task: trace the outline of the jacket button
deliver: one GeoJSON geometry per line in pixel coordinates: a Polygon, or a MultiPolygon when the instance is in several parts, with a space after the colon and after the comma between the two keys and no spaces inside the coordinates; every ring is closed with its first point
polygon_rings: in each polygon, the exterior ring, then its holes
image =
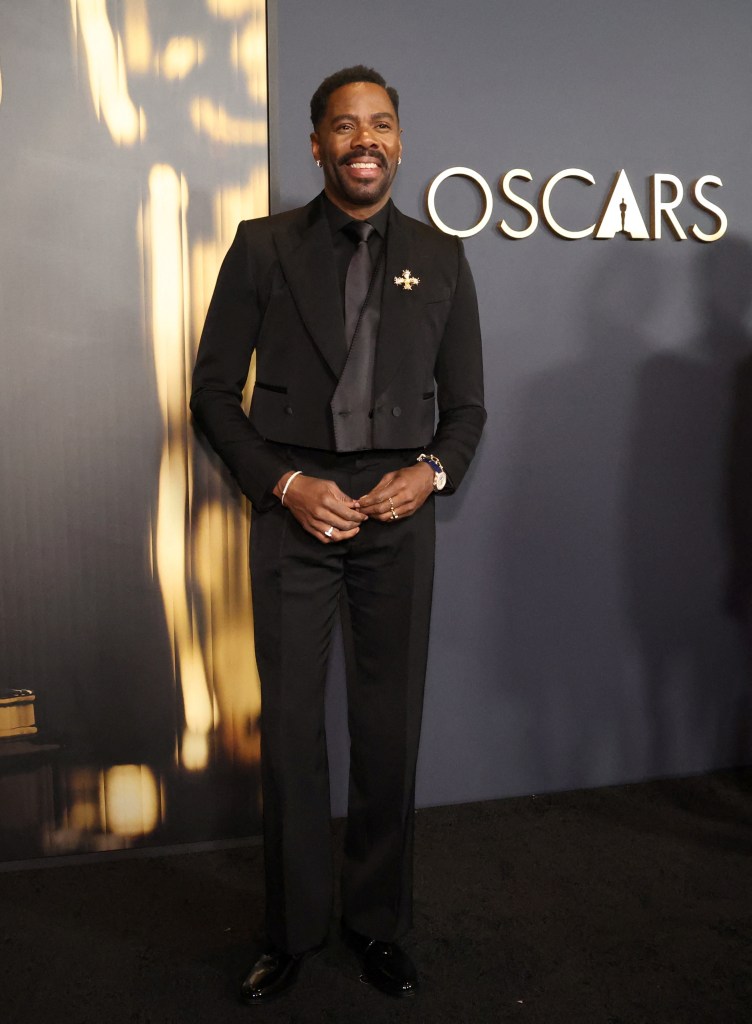
{"type": "Polygon", "coordinates": [[[395,406],[392,410],[392,415],[398,418],[401,414],[401,409],[399,406],[395,406]]]}
{"type": "Polygon", "coordinates": [[[293,413],[293,408],[289,405],[284,408],[284,410],[285,414],[290,415],[294,414],[293,413]]]}

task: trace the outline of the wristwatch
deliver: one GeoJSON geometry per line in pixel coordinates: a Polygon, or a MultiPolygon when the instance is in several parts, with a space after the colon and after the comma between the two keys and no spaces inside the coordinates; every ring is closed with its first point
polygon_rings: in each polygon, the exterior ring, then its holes
{"type": "Polygon", "coordinates": [[[442,463],[436,455],[423,453],[417,457],[417,462],[425,462],[431,467],[434,473],[433,487],[434,491],[440,491],[444,489],[447,479],[442,463]]]}

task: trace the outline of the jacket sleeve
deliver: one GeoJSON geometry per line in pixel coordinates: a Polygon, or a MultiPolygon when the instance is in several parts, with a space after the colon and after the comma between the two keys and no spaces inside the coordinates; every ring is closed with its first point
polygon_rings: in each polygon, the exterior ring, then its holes
{"type": "Polygon", "coordinates": [[[485,422],[482,351],[479,317],[475,286],[462,243],[457,239],[457,254],[458,262],[457,281],[451,308],[439,349],[434,371],[439,416],[431,450],[441,461],[447,475],[447,484],[442,494],[452,494],[460,484],[475,453],[485,422]]]}
{"type": "Polygon", "coordinates": [[[242,490],[257,510],[265,510],[277,503],[272,491],[280,477],[291,468],[272,445],[268,444],[249,421],[242,407],[242,395],[263,314],[251,263],[246,226],[241,223],[231,246],[222,263],[202,334],[194,370],[190,406],[195,419],[213,448],[226,464],[242,490]]]}

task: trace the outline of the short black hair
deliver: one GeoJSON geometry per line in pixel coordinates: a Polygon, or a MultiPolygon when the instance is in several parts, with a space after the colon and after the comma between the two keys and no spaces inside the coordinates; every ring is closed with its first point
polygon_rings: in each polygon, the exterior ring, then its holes
{"type": "Polygon", "coordinates": [[[399,121],[399,96],[396,89],[388,85],[382,75],[373,69],[363,65],[356,65],[338,71],[327,77],[319,86],[311,98],[310,107],[311,120],[315,131],[325,113],[328,104],[329,98],[334,91],[345,85],[361,82],[369,82],[382,87],[387,93],[399,121]]]}

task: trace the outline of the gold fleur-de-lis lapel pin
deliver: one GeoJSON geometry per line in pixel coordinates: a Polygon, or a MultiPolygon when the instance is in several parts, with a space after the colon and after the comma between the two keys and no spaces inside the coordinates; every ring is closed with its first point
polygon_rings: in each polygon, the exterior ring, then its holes
{"type": "Polygon", "coordinates": [[[411,290],[420,283],[420,278],[412,276],[410,269],[404,269],[401,275],[394,277],[394,284],[401,287],[406,291],[410,291],[411,290]]]}

